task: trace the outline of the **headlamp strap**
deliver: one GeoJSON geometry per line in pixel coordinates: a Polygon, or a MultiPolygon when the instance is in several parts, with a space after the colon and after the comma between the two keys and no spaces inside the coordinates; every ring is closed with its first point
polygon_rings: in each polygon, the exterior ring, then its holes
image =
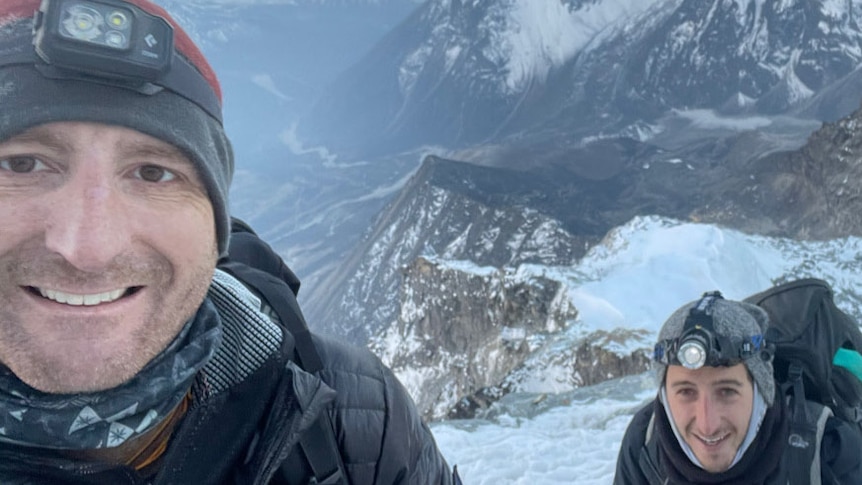
{"type": "Polygon", "coordinates": [[[134,91],[144,95],[153,95],[165,89],[148,81],[135,81],[119,78],[114,78],[67,69],[44,63],[36,63],[34,67],[46,78],[58,80],[72,80],[81,81],[126,89],[134,91]]]}
{"type": "MultiPolygon", "coordinates": [[[[685,335],[691,329],[699,327],[708,331],[709,335],[714,335],[714,329],[712,313],[715,302],[720,299],[724,299],[720,291],[712,291],[703,293],[701,298],[691,309],[682,329],[681,335],[685,335]]],[[[668,365],[674,361],[676,352],[679,344],[679,339],[671,339],[655,345],[653,353],[653,359],[658,362],[668,365]]]]}
{"type": "Polygon", "coordinates": [[[715,302],[723,297],[719,291],[714,291],[710,292],[706,292],[690,311],[689,315],[684,324],[683,333],[688,330],[698,325],[710,331],[714,331],[712,312],[715,302]]]}
{"type": "Polygon", "coordinates": [[[709,340],[703,343],[708,354],[706,358],[707,365],[724,365],[735,362],[742,361],[758,354],[765,360],[770,360],[769,348],[762,334],[753,335],[742,338],[730,338],[715,331],[713,317],[713,307],[718,299],[724,299],[719,291],[705,292],[700,300],[692,307],[685,321],[679,337],[662,341],[656,344],[653,351],[653,360],[662,364],[669,365],[677,363],[677,354],[686,336],[695,331],[709,340]]]}

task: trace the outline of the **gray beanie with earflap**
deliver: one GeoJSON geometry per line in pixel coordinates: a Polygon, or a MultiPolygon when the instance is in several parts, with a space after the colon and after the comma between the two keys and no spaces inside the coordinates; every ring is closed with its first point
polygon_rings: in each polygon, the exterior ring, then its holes
{"type": "MultiPolygon", "coordinates": [[[[713,303],[711,313],[714,329],[717,334],[735,341],[743,341],[755,336],[765,336],[769,321],[767,313],[759,307],[748,303],[717,298],[713,303]]],[[[773,404],[775,396],[775,383],[771,358],[765,360],[762,353],[756,353],[742,361],[757,384],[759,391],[768,406],[773,404]]],[[[681,337],[687,320],[692,310],[701,300],[696,300],[685,305],[675,311],[666,321],[659,332],[658,341],[663,342],[681,337]]],[[[663,386],[668,365],[660,362],[653,362],[656,366],[659,380],[663,386]]]]}

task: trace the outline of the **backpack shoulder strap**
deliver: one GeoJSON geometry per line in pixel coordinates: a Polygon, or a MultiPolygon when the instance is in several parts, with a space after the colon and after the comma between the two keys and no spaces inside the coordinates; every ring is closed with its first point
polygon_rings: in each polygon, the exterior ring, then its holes
{"type": "Polygon", "coordinates": [[[786,473],[788,485],[800,485],[804,484],[821,485],[821,445],[827,421],[833,414],[829,407],[805,398],[802,376],[802,365],[795,361],[790,364],[788,382],[783,385],[781,399],[788,395],[789,403],[787,408],[789,427],[782,467],[786,473]]]}
{"type": "MultiPolygon", "coordinates": [[[[307,372],[316,374],[324,367],[296,298],[300,282],[279,256],[246,225],[234,218],[228,260],[220,262],[219,268],[229,272],[256,292],[276,314],[285,328],[292,334],[295,342],[295,351],[299,366],[307,372]]],[[[314,474],[310,484],[333,485],[347,483],[342,460],[335,436],[335,431],[330,414],[325,410],[300,439],[300,446],[314,474]]]]}

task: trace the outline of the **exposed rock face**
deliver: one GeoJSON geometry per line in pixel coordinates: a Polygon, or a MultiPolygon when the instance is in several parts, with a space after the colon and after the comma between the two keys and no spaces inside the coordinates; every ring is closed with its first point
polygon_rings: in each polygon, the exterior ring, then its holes
{"type": "Polygon", "coordinates": [[[420,257],[405,269],[401,292],[401,311],[395,323],[371,343],[371,348],[389,364],[407,386],[426,419],[471,417],[509,393],[529,389],[528,381],[535,381],[538,374],[552,372],[556,387],[568,389],[597,384],[610,379],[643,372],[649,368],[649,360],[644,350],[625,354],[615,350],[615,345],[641,340],[642,333],[630,330],[597,331],[578,339],[576,344],[558,349],[551,341],[577,319],[578,312],[570,303],[561,282],[541,277],[527,276],[518,271],[479,267],[466,262],[434,261],[420,257]]]}
{"type": "Polygon", "coordinates": [[[572,236],[559,221],[523,204],[522,193],[548,200],[547,184],[539,184],[517,172],[496,170],[430,157],[409,183],[380,215],[363,243],[348,261],[322,285],[331,289],[324,298],[311,303],[307,312],[316,315],[317,330],[336,334],[363,345],[397,318],[402,303],[396,298],[402,286],[402,271],[419,257],[429,255],[452,260],[468,260],[477,265],[499,268],[517,266],[524,263],[567,265],[583,254],[590,243],[599,240],[603,234],[592,233],[578,237],[572,236]]]}
{"type": "Polygon", "coordinates": [[[862,186],[858,183],[862,169],[862,112],[857,111],[840,121],[825,124],[811,135],[802,147],[791,150],[774,136],[753,131],[688,147],[680,151],[663,153],[646,161],[650,167],[632,187],[631,198],[622,202],[622,207],[632,207],[644,213],[658,214],[680,219],[716,223],[750,233],[799,239],[824,239],[862,235],[862,186]],[[689,165],[660,163],[674,156],[689,165]],[[652,201],[653,207],[643,205],[642,201],[652,201]]]}
{"type": "Polygon", "coordinates": [[[615,378],[642,373],[650,367],[650,357],[644,352],[635,352],[624,356],[610,350],[609,342],[615,338],[609,333],[602,334],[594,334],[584,339],[575,351],[575,356],[573,360],[574,380],[574,387],[590,386],[615,378]]]}
{"type": "Polygon", "coordinates": [[[577,340],[575,345],[565,347],[556,352],[553,344],[530,355],[499,384],[489,387],[482,388],[472,394],[467,393],[471,389],[463,389],[464,396],[448,414],[447,418],[469,418],[481,413],[500,399],[512,392],[535,391],[529,381],[535,381],[540,376],[545,380],[553,379],[556,387],[568,390],[599,384],[608,380],[642,373],[650,369],[650,359],[646,350],[636,350],[632,352],[621,352],[614,350],[613,341],[624,343],[631,341],[640,341],[644,348],[648,346],[643,332],[617,329],[611,332],[602,331],[587,335],[577,340]]]}
{"type": "Polygon", "coordinates": [[[451,414],[462,397],[495,389],[502,393],[504,381],[532,352],[539,336],[561,330],[578,315],[565,298],[559,298],[560,284],[546,279],[521,280],[512,272],[468,265],[459,270],[456,263],[440,264],[421,257],[405,269],[401,298],[401,311],[396,322],[372,343],[372,348],[402,377],[422,413],[429,419],[444,417],[451,414]]]}
{"type": "Polygon", "coordinates": [[[825,239],[850,235],[862,235],[862,141],[862,111],[857,111],[853,115],[834,123],[827,123],[811,137],[805,147],[798,151],[776,154],[758,161],[757,165],[763,174],[763,182],[756,194],[761,205],[768,208],[779,226],[799,238],[825,239]]]}

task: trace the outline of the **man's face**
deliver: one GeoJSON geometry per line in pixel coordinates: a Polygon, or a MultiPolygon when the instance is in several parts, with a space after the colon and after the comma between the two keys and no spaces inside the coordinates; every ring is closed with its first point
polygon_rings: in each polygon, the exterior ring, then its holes
{"type": "Polygon", "coordinates": [[[695,370],[676,365],[668,366],[666,378],[666,389],[669,407],[675,423],[682,436],[706,470],[713,473],[725,471],[730,467],[737,451],[745,438],[753,408],[753,383],[744,365],[740,363],[731,367],[705,367],[695,370]]]}
{"type": "Polygon", "coordinates": [[[190,161],[171,145],[130,129],[92,123],[66,122],[43,125],[0,143],[0,361],[31,387],[50,393],[87,392],[111,388],[127,381],[168,344],[202,303],[214,270],[217,254],[213,211],[205,189],[190,161]]]}

